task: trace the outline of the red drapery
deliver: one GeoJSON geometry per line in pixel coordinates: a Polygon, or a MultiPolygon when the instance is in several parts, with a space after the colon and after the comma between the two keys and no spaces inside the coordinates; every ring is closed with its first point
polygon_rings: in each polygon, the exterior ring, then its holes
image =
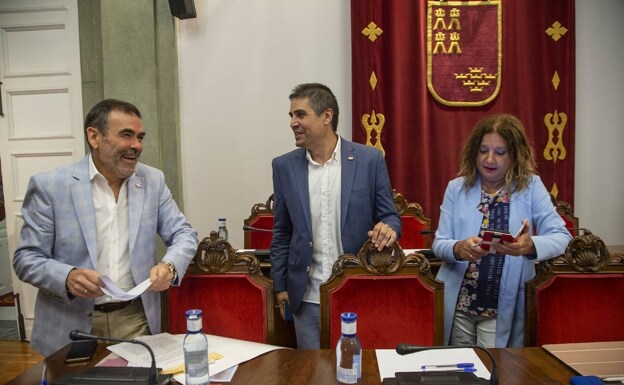
{"type": "MultiPolygon", "coordinates": [[[[574,176],[575,66],[574,0],[548,0],[534,1],[512,0],[474,2],[407,0],[351,0],[353,96],[353,140],[379,147],[384,150],[393,187],[405,195],[410,202],[419,202],[423,207],[424,213],[432,219],[432,228],[436,229],[440,206],[448,181],[457,175],[459,154],[465,138],[476,122],[485,115],[496,113],[510,113],[519,117],[524,124],[536,155],[539,173],[548,189],[557,199],[573,202],[574,176]],[[469,19],[462,19],[461,38],[467,55],[469,41],[464,41],[471,31],[479,30],[484,44],[495,44],[491,36],[497,36],[497,23],[479,26],[478,7],[465,8],[476,3],[500,6],[501,48],[500,88],[491,100],[481,105],[448,105],[436,100],[427,86],[427,9],[435,10],[437,6],[446,6],[446,22],[452,14],[449,7],[455,5],[467,16],[469,11],[475,14],[469,19]]],[[[483,47],[484,62],[493,50],[483,47]]],[[[433,12],[430,18],[430,30],[437,14],[433,12]]]]}

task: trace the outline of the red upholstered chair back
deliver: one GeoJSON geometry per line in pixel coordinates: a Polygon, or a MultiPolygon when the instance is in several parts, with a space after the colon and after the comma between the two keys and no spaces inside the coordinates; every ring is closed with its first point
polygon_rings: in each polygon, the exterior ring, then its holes
{"type": "Polygon", "coordinates": [[[237,254],[228,242],[219,238],[214,230],[209,237],[200,242],[196,256],[179,287],[171,287],[168,291],[168,331],[173,334],[186,333],[185,311],[196,308],[203,310],[203,329],[205,333],[255,342],[275,344],[272,281],[261,274],[258,259],[252,254],[237,254]]]}
{"type": "Polygon", "coordinates": [[[428,234],[421,234],[422,230],[431,230],[431,223],[430,219],[424,216],[422,206],[417,203],[409,203],[405,197],[400,193],[393,189],[393,196],[396,208],[402,219],[402,235],[399,242],[402,249],[427,249],[431,248],[432,240],[432,235],[428,234]]]}
{"type": "Polygon", "coordinates": [[[273,218],[274,202],[273,194],[271,194],[266,203],[257,203],[252,207],[250,216],[244,221],[244,225],[253,228],[266,230],[268,231],[250,230],[245,230],[244,237],[244,248],[249,249],[269,249],[272,241],[272,231],[274,222],[273,218]]]}
{"type": "Polygon", "coordinates": [[[341,333],[341,324],[340,315],[344,312],[354,312],[358,315],[357,331],[362,347],[366,349],[389,348],[394,349],[400,342],[426,346],[442,345],[443,341],[443,283],[435,279],[431,273],[428,260],[422,255],[416,253],[406,256],[397,244],[393,249],[387,248],[379,253],[369,240],[361,249],[358,255],[343,255],[334,263],[332,275],[329,280],[321,285],[321,348],[334,348],[341,333]]]}
{"type": "Polygon", "coordinates": [[[546,344],[617,341],[624,341],[624,329],[622,325],[624,318],[624,258],[621,254],[611,256],[601,239],[584,229],[584,234],[573,239],[568,247],[565,255],[539,264],[537,276],[526,284],[525,346],[541,346],[546,344]]]}

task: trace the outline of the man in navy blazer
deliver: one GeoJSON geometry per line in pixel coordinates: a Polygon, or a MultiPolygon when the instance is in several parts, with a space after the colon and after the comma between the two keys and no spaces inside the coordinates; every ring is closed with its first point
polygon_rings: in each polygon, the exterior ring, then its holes
{"type": "Polygon", "coordinates": [[[295,137],[297,149],[274,159],[272,163],[275,205],[273,236],[271,248],[271,275],[277,300],[283,308],[287,302],[293,313],[298,347],[304,349],[318,349],[320,345],[320,328],[319,285],[330,277],[333,264],[340,255],[347,253],[356,254],[369,237],[380,250],[393,244],[401,236],[401,221],[393,201],[391,187],[385,162],[380,150],[342,139],[336,133],[339,113],[337,101],[331,90],[322,84],[312,83],[296,86],[290,96],[290,125],[295,137]]]}
{"type": "Polygon", "coordinates": [[[145,133],[138,108],[129,103],[108,98],[94,106],[85,119],[85,132],[91,153],[79,162],[33,176],[30,180],[22,208],[23,224],[13,263],[16,274],[22,280],[38,288],[31,345],[46,356],[70,342],[69,333],[75,329],[102,336],[132,338],[138,335],[161,332],[160,292],[173,284],[178,286],[196,251],[197,236],[172,198],[161,171],[138,162],[145,133]],[[104,295],[101,275],[107,275],[119,287],[127,291],[148,278],[151,286],[137,299],[125,301],[104,295]],[[156,253],[156,237],[158,233],[168,249],[160,263],[156,253]]]}

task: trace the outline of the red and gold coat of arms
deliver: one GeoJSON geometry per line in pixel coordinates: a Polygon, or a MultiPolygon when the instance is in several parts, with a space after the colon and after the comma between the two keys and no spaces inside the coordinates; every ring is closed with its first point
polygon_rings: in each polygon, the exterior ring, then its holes
{"type": "Polygon", "coordinates": [[[429,1],[427,5],[427,83],[429,91],[436,100],[445,105],[452,106],[482,106],[493,100],[499,93],[501,82],[502,44],[502,10],[500,1],[429,1]]]}

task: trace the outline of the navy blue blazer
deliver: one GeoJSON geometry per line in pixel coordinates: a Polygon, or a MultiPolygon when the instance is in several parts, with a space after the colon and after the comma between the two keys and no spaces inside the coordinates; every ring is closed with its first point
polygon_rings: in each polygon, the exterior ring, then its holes
{"type": "MultiPolygon", "coordinates": [[[[270,251],[271,259],[271,276],[273,280],[275,292],[288,291],[290,308],[296,313],[305,293],[312,257],[313,246],[308,183],[308,165],[305,148],[299,148],[272,160],[274,193],[275,200],[273,238],[270,251]]],[[[368,238],[368,232],[380,221],[389,225],[397,234],[397,241],[401,234],[401,219],[395,207],[385,160],[378,149],[341,139],[341,221],[340,226],[344,253],[357,254],[361,246],[368,238]]]]}

